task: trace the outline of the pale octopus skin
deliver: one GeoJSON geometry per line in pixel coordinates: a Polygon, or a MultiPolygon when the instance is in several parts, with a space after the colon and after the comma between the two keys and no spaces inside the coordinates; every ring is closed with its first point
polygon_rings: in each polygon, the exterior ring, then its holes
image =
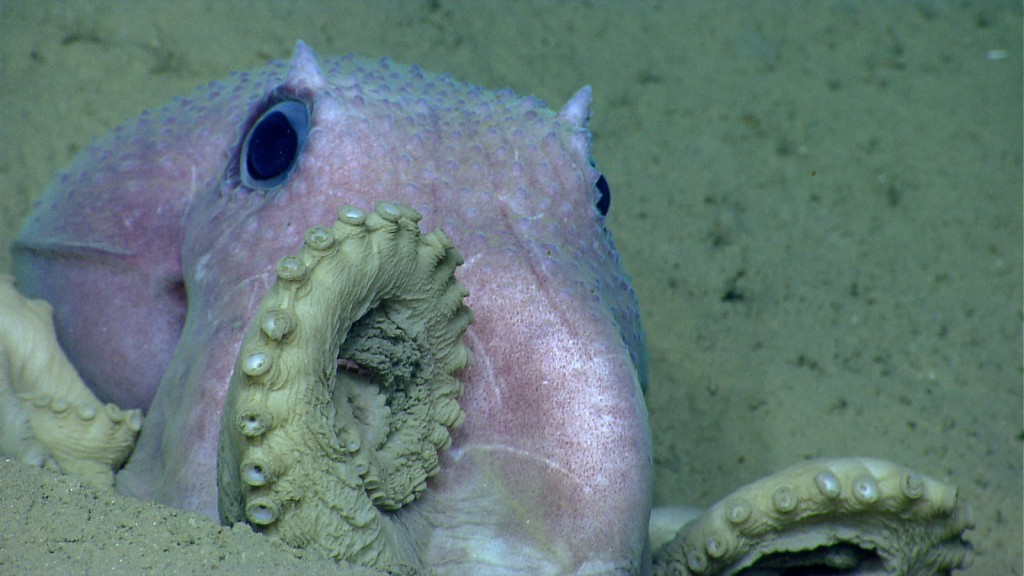
{"type": "MultiPolygon", "coordinates": [[[[103,446],[132,441],[145,411],[137,444],[122,468],[124,454],[81,457],[101,461],[121,493],[201,513],[221,522],[245,521],[294,545],[312,547],[335,558],[384,568],[425,569],[440,574],[564,574],[731,573],[781,544],[795,551],[854,541],[877,551],[885,566],[866,566],[862,572],[946,573],[962,564],[970,548],[960,537],[971,521],[954,488],[890,463],[861,459],[808,462],[735,493],[679,535],[653,567],[648,529],[651,511],[652,453],[644,397],[646,362],[638,305],[604,224],[607,185],[590,157],[590,89],[584,87],[556,114],[532,98],[490,91],[408,67],[347,57],[320,62],[301,41],[292,60],[215,83],[120,128],[81,154],[38,203],[14,245],[16,293],[5,279],[6,310],[35,308],[44,328],[52,305],[57,338],[83,382],[62,387],[12,373],[0,374],[0,450],[33,464],[47,464],[75,475],[26,424],[32,399],[43,393],[62,398],[86,415],[110,414],[103,446]],[[340,522],[307,526],[295,510],[315,499],[302,493],[283,495],[297,473],[265,447],[291,410],[322,408],[340,421],[353,418],[343,401],[303,402],[308,390],[329,395],[334,385],[301,387],[283,366],[289,352],[298,364],[318,365],[290,347],[328,305],[312,299],[320,281],[359,291],[364,300],[340,332],[398,288],[443,293],[447,305],[423,336],[446,333],[437,371],[443,381],[426,437],[433,448],[397,503],[365,496],[379,482],[358,455],[375,431],[323,450],[340,454],[339,485],[358,487],[362,512],[347,512],[340,529],[373,531],[368,541],[317,538],[340,522]],[[247,160],[269,109],[293,129],[295,161],[247,160]],[[909,533],[909,550],[885,548],[892,534],[909,533]],[[403,252],[421,262],[396,273],[389,267],[403,252]]],[[[359,384],[336,384],[354,399],[360,423],[390,413],[375,392],[359,401],[359,384]]],[[[350,356],[338,361],[335,341],[325,371],[355,374],[350,356]]],[[[0,339],[8,366],[34,353],[0,339]]],[[[842,565],[851,555],[842,548],[821,565],[842,565]]],[[[97,487],[111,484],[103,471],[86,480],[97,487]]],[[[328,432],[336,443],[347,430],[339,423],[328,432]]]]}

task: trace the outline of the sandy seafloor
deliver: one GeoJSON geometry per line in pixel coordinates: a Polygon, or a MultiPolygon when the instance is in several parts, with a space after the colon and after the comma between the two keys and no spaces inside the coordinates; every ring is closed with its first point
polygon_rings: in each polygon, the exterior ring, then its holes
{"type": "MultiPolygon", "coordinates": [[[[124,2],[76,3],[2,0],[0,9],[0,246],[7,247],[33,199],[76,151],[113,126],[194,86],[290,53],[299,37],[323,54],[385,55],[486,86],[540,95],[556,108],[584,83],[594,86],[594,155],[613,188],[611,227],[640,299],[649,337],[652,384],[648,395],[655,446],[655,502],[707,505],[733,488],[797,461],[816,456],[863,455],[895,460],[956,484],[974,509],[976,560],[964,575],[1022,574],[1022,74],[1019,2],[698,2],[576,3],[422,2],[368,3],[124,2]]],[[[239,528],[220,528],[193,514],[88,491],[70,479],[0,460],[0,574],[213,573],[233,574],[332,573],[337,567],[239,528]]],[[[0,271],[10,269],[5,249],[0,271]]]]}

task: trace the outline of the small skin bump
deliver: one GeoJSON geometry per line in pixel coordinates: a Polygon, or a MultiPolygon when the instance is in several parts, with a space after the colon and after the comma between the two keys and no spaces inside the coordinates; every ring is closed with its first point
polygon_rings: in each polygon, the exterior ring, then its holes
{"type": "Polygon", "coordinates": [[[261,318],[261,329],[266,336],[272,340],[276,341],[280,341],[292,331],[294,323],[290,315],[287,311],[280,309],[272,309],[266,311],[261,318]]]}
{"type": "Polygon", "coordinates": [[[734,525],[738,525],[747,521],[751,517],[752,509],[750,503],[745,500],[737,500],[728,505],[727,512],[727,517],[729,522],[734,525]]]}
{"type": "Polygon", "coordinates": [[[105,414],[108,419],[114,423],[118,423],[122,421],[127,414],[114,404],[106,404],[103,408],[105,414]]]}
{"type": "Polygon", "coordinates": [[[252,412],[248,412],[239,416],[238,425],[240,432],[245,436],[249,438],[255,438],[264,434],[271,426],[270,417],[252,412]]]}
{"type": "Polygon", "coordinates": [[[404,205],[400,204],[396,206],[402,217],[412,222],[416,223],[421,222],[422,216],[419,212],[414,209],[404,205]]]}
{"type": "Polygon", "coordinates": [[[376,208],[376,213],[382,218],[393,223],[398,222],[402,215],[401,211],[394,205],[390,203],[379,203],[376,208]]]}
{"type": "Polygon", "coordinates": [[[815,483],[818,490],[821,494],[827,498],[832,499],[838,498],[841,493],[841,486],[838,477],[831,471],[826,470],[818,473],[815,477],[815,483]]]}
{"type": "Polygon", "coordinates": [[[335,238],[329,231],[322,227],[317,226],[309,229],[305,235],[305,243],[307,247],[317,251],[325,251],[331,248],[335,242],[335,238]]]}
{"type": "Polygon", "coordinates": [[[305,263],[299,258],[295,256],[288,256],[281,259],[277,266],[277,274],[280,279],[284,281],[298,282],[304,279],[307,271],[305,263]]]}
{"type": "Polygon", "coordinates": [[[97,410],[95,406],[90,404],[91,405],[82,405],[77,408],[77,413],[80,419],[84,421],[89,421],[95,418],[97,414],[97,410]]]}
{"type": "Polygon", "coordinates": [[[777,511],[783,513],[789,513],[796,509],[798,502],[798,497],[792,487],[786,486],[782,486],[774,491],[772,495],[772,504],[777,511]]]}
{"type": "Polygon", "coordinates": [[[877,501],[879,497],[879,491],[877,483],[875,479],[868,475],[862,475],[855,479],[852,486],[854,498],[859,502],[866,504],[871,504],[877,501]]]}
{"type": "Polygon", "coordinates": [[[723,557],[728,551],[728,546],[718,537],[713,536],[708,538],[705,544],[705,549],[708,555],[712,558],[718,559],[723,557]]]}
{"type": "Polygon", "coordinates": [[[695,550],[688,550],[686,553],[686,557],[687,565],[691,572],[699,574],[705,572],[708,566],[707,560],[705,556],[702,552],[695,550]]]}
{"type": "Polygon", "coordinates": [[[127,424],[130,430],[137,432],[141,431],[143,420],[141,412],[138,410],[131,410],[130,415],[127,420],[127,424]]]}
{"type": "Polygon", "coordinates": [[[266,373],[269,369],[272,363],[270,356],[262,352],[256,352],[248,356],[245,360],[242,367],[244,373],[251,377],[257,377],[266,373]]]}
{"type": "MultiPolygon", "coordinates": [[[[361,477],[366,476],[369,470],[369,464],[365,454],[357,454],[352,461],[352,465],[361,477]]],[[[380,485],[378,480],[374,486],[369,486],[369,479],[364,477],[364,487],[371,489],[380,485]]]]}
{"type": "Polygon", "coordinates": [[[913,500],[921,499],[924,496],[925,488],[924,480],[921,475],[911,472],[909,472],[903,475],[901,483],[901,490],[906,497],[913,500]]]}
{"type": "Polygon", "coordinates": [[[362,225],[365,222],[366,216],[365,212],[356,207],[348,206],[342,206],[338,211],[338,220],[342,223],[354,226],[362,225]]]}
{"type": "Polygon", "coordinates": [[[358,510],[354,516],[350,520],[352,525],[360,528],[370,526],[371,524],[377,517],[376,512],[369,507],[365,507],[358,510]]]}
{"type": "Polygon", "coordinates": [[[350,453],[354,453],[358,452],[361,446],[361,442],[358,436],[352,435],[348,439],[345,443],[345,447],[350,453]]]}
{"type": "Polygon", "coordinates": [[[266,526],[276,521],[280,512],[279,507],[273,499],[268,497],[256,497],[249,501],[245,508],[246,516],[251,523],[261,526],[266,526]]]}
{"type": "MultiPolygon", "coordinates": [[[[950,486],[939,486],[939,492],[938,496],[933,496],[929,499],[935,501],[937,509],[946,514],[952,513],[958,506],[959,497],[957,488],[950,486]]],[[[965,511],[968,517],[966,519],[969,524],[973,525],[973,521],[970,517],[970,508],[968,507],[965,511]]]]}
{"type": "Polygon", "coordinates": [[[241,468],[241,479],[248,485],[256,488],[264,486],[274,480],[273,476],[266,467],[258,463],[252,462],[245,462],[241,468]]]}

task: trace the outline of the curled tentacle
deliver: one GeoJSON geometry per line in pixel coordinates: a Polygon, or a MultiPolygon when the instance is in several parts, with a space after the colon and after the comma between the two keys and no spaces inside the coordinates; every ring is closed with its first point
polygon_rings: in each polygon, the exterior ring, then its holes
{"type": "Polygon", "coordinates": [[[264,298],[242,344],[222,418],[218,481],[221,519],[226,522],[243,521],[294,546],[315,549],[336,559],[372,566],[417,565],[414,551],[397,537],[387,514],[414,501],[438,469],[439,452],[451,444],[448,428],[459,424],[464,416],[457,402],[463,386],[455,376],[471,359],[461,338],[473,315],[461,302],[467,293],[453,275],[462,259],[443,231],[420,235],[417,212],[402,206],[381,203],[372,214],[344,206],[331,229],[312,227],[299,254],[283,258],[277,265],[277,280],[264,298]]]}
{"type": "Polygon", "coordinates": [[[963,532],[973,526],[968,505],[959,501],[956,488],[893,463],[865,458],[809,460],[735,491],[688,524],[655,555],[655,575],[723,576],[754,569],[760,574],[785,574],[789,570],[819,568],[833,573],[927,575],[948,574],[968,561],[972,546],[963,539],[963,532]]]}
{"type": "Polygon", "coordinates": [[[143,418],[139,410],[124,410],[113,404],[104,404],[90,391],[59,346],[53,324],[51,306],[43,300],[29,300],[17,292],[10,277],[0,275],[0,453],[30,464],[73,475],[94,488],[113,488],[113,473],[121,467],[134,448],[143,418]]]}

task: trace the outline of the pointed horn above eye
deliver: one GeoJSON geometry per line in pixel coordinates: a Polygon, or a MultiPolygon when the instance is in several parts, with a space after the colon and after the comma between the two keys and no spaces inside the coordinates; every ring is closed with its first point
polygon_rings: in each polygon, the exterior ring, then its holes
{"type": "Polygon", "coordinates": [[[559,112],[558,117],[567,121],[573,126],[580,129],[587,130],[589,120],[591,113],[592,91],[590,86],[584,86],[576,92],[562,108],[559,112]]]}
{"type": "Polygon", "coordinates": [[[289,65],[289,73],[285,84],[294,88],[301,87],[316,89],[325,86],[326,82],[318,63],[316,55],[312,48],[299,39],[296,44],[295,51],[289,65]]]}

